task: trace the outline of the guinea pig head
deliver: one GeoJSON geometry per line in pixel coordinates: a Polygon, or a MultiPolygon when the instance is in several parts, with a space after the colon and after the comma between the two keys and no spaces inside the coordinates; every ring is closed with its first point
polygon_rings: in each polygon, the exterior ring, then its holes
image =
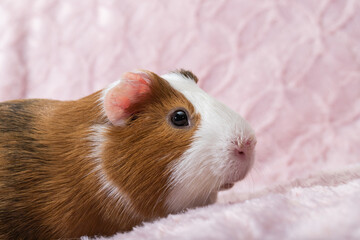
{"type": "Polygon", "coordinates": [[[121,80],[113,84],[103,92],[102,103],[104,113],[108,120],[108,124],[94,127],[96,137],[101,140],[96,152],[99,160],[97,170],[102,186],[102,191],[143,218],[149,218],[163,216],[172,212],[177,212],[189,207],[201,206],[213,202],[218,191],[229,186],[245,177],[252,165],[254,158],[254,149],[256,142],[254,132],[245,120],[237,114],[207,94],[198,87],[196,77],[190,72],[182,70],[159,76],[150,72],[125,73],[121,80]]]}

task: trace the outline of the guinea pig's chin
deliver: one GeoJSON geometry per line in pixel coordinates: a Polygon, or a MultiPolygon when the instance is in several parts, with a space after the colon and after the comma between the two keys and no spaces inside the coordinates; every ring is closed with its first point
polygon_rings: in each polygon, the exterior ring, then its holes
{"type": "Polygon", "coordinates": [[[222,185],[221,184],[219,189],[220,191],[229,189],[233,187],[234,183],[244,179],[246,177],[250,170],[252,166],[252,161],[250,161],[246,163],[238,163],[232,164],[228,171],[228,173],[224,179],[224,183],[222,185]]]}

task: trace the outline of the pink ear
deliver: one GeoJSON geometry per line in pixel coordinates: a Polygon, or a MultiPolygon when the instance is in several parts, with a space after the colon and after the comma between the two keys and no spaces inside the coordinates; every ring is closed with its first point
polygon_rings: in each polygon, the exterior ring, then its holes
{"type": "Polygon", "coordinates": [[[144,72],[134,73],[129,72],[124,74],[119,84],[115,86],[108,91],[105,96],[104,103],[105,112],[108,118],[112,124],[117,125],[124,125],[125,121],[132,113],[128,111],[129,107],[133,104],[139,101],[145,94],[149,93],[150,89],[149,84],[150,84],[150,80],[149,76],[144,72]]]}

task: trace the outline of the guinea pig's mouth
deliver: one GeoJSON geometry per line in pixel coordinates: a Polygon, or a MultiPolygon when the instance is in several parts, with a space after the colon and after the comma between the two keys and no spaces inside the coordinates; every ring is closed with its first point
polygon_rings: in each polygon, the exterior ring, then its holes
{"type": "Polygon", "coordinates": [[[222,191],[227,190],[233,187],[234,185],[234,183],[226,183],[222,185],[221,185],[219,189],[219,191],[222,191]]]}
{"type": "Polygon", "coordinates": [[[219,191],[222,191],[227,190],[233,187],[235,183],[239,181],[244,179],[247,175],[249,171],[250,165],[248,165],[244,167],[243,166],[239,168],[243,169],[242,171],[238,172],[237,171],[229,176],[230,177],[226,178],[225,183],[223,184],[219,187],[219,191]]]}

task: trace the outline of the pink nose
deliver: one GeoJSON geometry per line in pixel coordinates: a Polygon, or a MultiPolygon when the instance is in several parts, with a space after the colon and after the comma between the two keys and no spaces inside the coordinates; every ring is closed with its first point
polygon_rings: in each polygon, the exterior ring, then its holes
{"type": "Polygon", "coordinates": [[[246,160],[253,154],[255,146],[257,142],[255,138],[249,138],[242,141],[235,141],[235,146],[236,144],[235,150],[235,154],[242,160],[246,160]]]}

